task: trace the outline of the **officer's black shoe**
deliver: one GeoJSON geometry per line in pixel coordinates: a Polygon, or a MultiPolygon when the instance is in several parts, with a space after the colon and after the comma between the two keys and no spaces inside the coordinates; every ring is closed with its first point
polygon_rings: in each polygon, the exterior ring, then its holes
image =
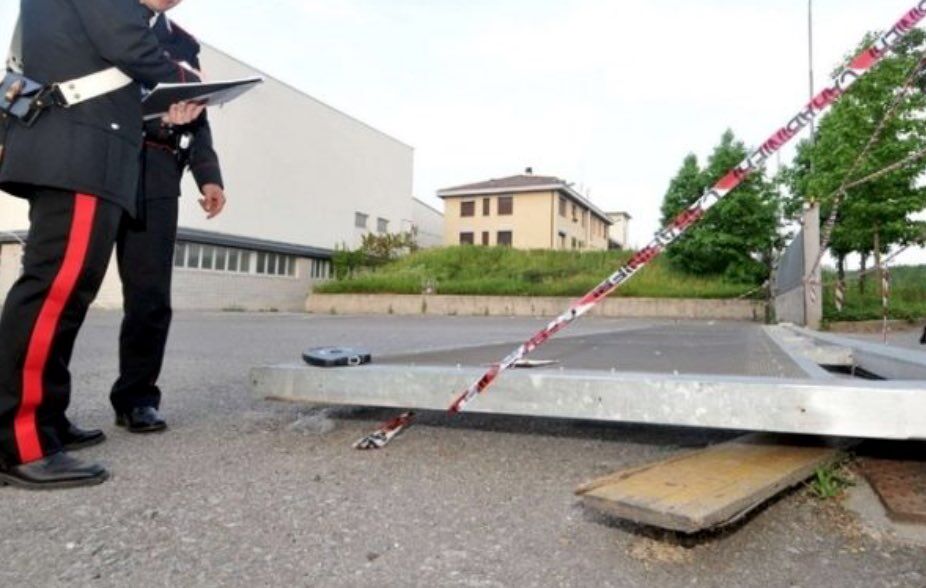
{"type": "Polygon", "coordinates": [[[96,445],[104,442],[106,438],[102,430],[83,430],[74,425],[69,423],[67,430],[59,432],[59,439],[65,451],[74,451],[96,445]]]}
{"type": "Polygon", "coordinates": [[[157,410],[153,407],[137,407],[126,413],[122,412],[117,413],[115,425],[127,428],[128,432],[139,433],[145,433],[160,432],[166,430],[167,426],[166,422],[161,418],[157,410]]]}
{"type": "Polygon", "coordinates": [[[103,483],[109,476],[108,471],[99,464],[81,461],[63,452],[59,452],[44,459],[0,470],[0,485],[9,485],[31,490],[61,489],[95,485],[103,483]]]}

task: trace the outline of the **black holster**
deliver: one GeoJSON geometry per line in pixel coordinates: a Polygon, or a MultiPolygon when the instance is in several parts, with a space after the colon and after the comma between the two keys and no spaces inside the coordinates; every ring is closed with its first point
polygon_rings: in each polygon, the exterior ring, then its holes
{"type": "Polygon", "coordinates": [[[64,105],[63,97],[55,85],[50,86],[41,84],[22,75],[14,72],[7,72],[0,83],[0,112],[5,118],[16,120],[28,127],[32,125],[44,111],[51,107],[64,105]]]}

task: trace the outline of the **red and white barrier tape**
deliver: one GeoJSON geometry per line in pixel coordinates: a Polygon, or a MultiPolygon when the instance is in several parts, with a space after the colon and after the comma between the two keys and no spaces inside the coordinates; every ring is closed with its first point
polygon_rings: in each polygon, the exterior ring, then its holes
{"type": "Polygon", "coordinates": [[[651,243],[632,257],[630,261],[593,290],[570,306],[568,310],[494,366],[456,398],[450,408],[452,414],[460,412],[479,394],[485,391],[501,374],[584,314],[634,275],[702,218],[707,211],[736,188],[751,174],[762,167],[764,163],[845,93],[849,87],[869,71],[919,23],[926,17],[926,0],[921,0],[871,46],[856,56],[844,70],[835,77],[834,84],[821,92],[784,126],[775,133],[737,167],[720,180],[715,186],[675,219],[669,226],[658,232],[651,243]]]}
{"type": "Polygon", "coordinates": [[[380,429],[358,441],[354,444],[354,448],[361,450],[370,450],[383,448],[405,429],[412,424],[415,418],[415,412],[406,412],[385,424],[380,429]]]}

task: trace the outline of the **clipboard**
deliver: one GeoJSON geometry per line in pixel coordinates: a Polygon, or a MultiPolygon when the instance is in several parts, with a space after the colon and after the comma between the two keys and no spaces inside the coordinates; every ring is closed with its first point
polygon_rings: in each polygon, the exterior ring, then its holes
{"type": "Polygon", "coordinates": [[[144,120],[148,120],[160,117],[167,113],[172,104],[182,101],[193,101],[202,102],[209,106],[219,106],[234,100],[265,81],[260,76],[235,80],[200,83],[165,83],[159,84],[142,99],[144,120]]]}

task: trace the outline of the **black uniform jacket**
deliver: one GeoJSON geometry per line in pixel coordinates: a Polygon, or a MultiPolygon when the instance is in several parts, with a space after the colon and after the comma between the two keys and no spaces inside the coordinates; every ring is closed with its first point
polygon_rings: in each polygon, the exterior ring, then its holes
{"type": "Polygon", "coordinates": [[[25,76],[43,83],[62,82],[115,66],[137,82],[114,92],[69,108],[51,108],[29,129],[13,121],[8,131],[3,158],[0,162],[0,188],[17,195],[28,195],[28,185],[45,186],[94,195],[113,202],[135,215],[142,143],[142,86],[152,87],[160,82],[197,81],[196,77],[186,72],[165,55],[149,25],[150,12],[136,0],[20,0],[25,76]]]}
{"type": "MultiPolygon", "coordinates": [[[[205,112],[198,120],[187,126],[167,128],[159,121],[150,121],[145,124],[146,147],[145,164],[145,199],[175,198],[179,196],[183,171],[188,165],[200,189],[208,183],[224,186],[218,157],[214,149],[211,129],[205,112]],[[188,135],[191,139],[189,147],[178,154],[173,153],[181,135],[188,135]]],[[[195,38],[162,14],[158,18],[153,29],[162,47],[171,59],[188,64],[199,72],[201,67],[199,59],[200,45],[195,38]]]]}

